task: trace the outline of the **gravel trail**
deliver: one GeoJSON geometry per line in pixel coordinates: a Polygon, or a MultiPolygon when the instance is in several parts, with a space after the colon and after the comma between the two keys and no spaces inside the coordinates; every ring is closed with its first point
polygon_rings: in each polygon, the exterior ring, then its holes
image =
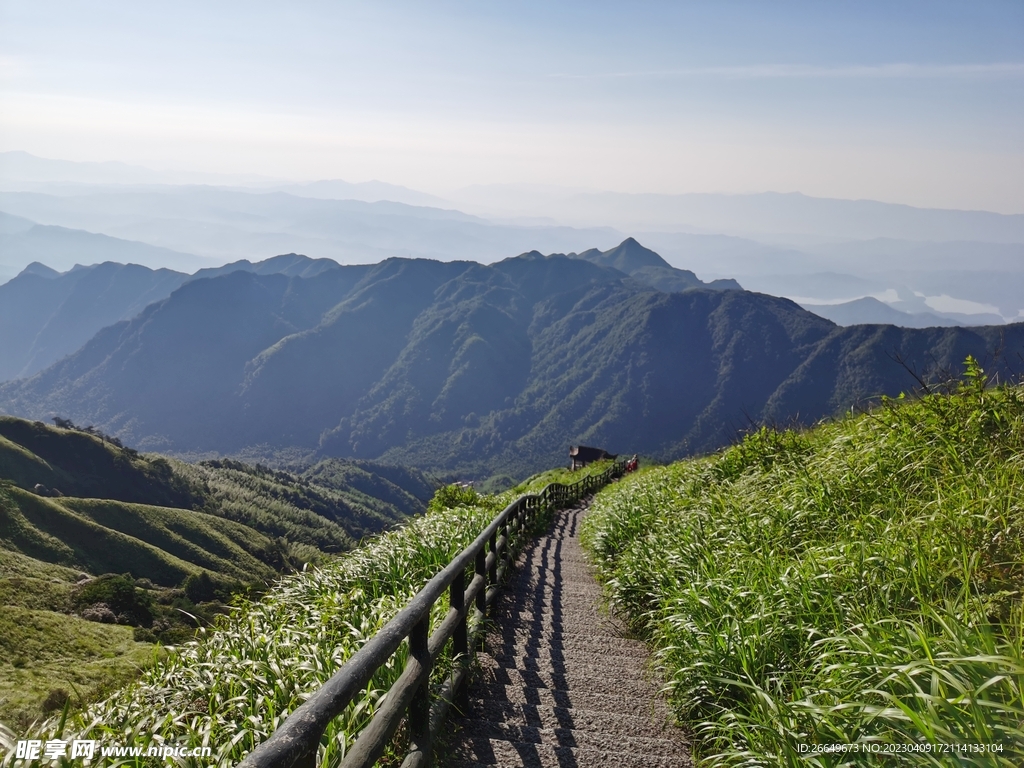
{"type": "Polygon", "coordinates": [[[643,643],[625,638],[622,624],[600,611],[601,590],[578,542],[578,528],[585,506],[559,511],[551,530],[527,546],[499,602],[486,647],[477,657],[482,669],[469,687],[470,711],[454,718],[453,747],[446,764],[452,768],[491,766],[534,768],[562,767],[691,768],[687,742],[679,730],[668,724],[669,713],[646,669],[647,650],[643,643]]]}

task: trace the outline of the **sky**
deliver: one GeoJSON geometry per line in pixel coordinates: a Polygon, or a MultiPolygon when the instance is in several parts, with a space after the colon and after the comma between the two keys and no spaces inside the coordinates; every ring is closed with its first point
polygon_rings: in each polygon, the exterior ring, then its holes
{"type": "Polygon", "coordinates": [[[83,161],[115,160],[161,169],[261,175],[290,180],[340,178],[356,182],[376,179],[440,194],[471,184],[526,183],[629,192],[793,192],[850,199],[865,198],[923,206],[1024,213],[1024,2],[614,2],[422,3],[386,2],[65,2],[0,0],[0,151],[23,150],[43,157],[83,161]]]}

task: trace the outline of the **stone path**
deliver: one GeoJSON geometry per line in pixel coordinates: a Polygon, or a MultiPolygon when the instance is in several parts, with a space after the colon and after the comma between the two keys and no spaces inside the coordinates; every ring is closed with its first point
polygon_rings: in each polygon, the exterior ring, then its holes
{"type": "Polygon", "coordinates": [[[534,768],[563,767],[682,768],[691,766],[687,744],[680,731],[668,724],[669,714],[645,668],[648,652],[642,643],[624,638],[621,624],[600,612],[601,592],[577,540],[583,506],[559,512],[551,531],[527,546],[499,602],[486,653],[478,653],[481,670],[469,689],[470,709],[464,716],[454,718],[453,743],[447,763],[452,768],[491,766],[534,768]]]}

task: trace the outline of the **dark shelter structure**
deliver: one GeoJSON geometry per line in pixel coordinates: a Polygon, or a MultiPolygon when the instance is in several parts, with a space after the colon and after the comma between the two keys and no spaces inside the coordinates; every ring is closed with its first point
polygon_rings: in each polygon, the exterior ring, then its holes
{"type": "Polygon", "coordinates": [[[605,459],[609,459],[614,460],[618,454],[610,454],[605,450],[598,448],[583,446],[570,446],[569,453],[571,464],[571,469],[575,470],[593,462],[605,459]]]}

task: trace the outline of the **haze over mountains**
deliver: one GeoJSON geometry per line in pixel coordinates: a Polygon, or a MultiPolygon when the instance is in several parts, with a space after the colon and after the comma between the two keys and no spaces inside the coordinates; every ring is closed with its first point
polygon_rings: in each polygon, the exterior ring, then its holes
{"type": "MultiPolygon", "coordinates": [[[[694,272],[703,279],[736,279],[743,287],[789,297],[807,305],[843,303],[870,296],[898,310],[919,316],[901,322],[918,326],[932,314],[946,321],[970,324],[1013,321],[1024,311],[1024,217],[985,212],[926,209],[868,201],[825,200],[796,194],[716,195],[631,195],[524,185],[489,185],[431,194],[381,182],[353,183],[337,180],[296,183],[264,178],[160,172],[116,163],[74,163],[36,158],[25,153],[0,153],[0,210],[19,218],[0,221],[0,280],[9,279],[34,260],[65,272],[77,263],[130,262],[188,272],[241,259],[257,262],[282,253],[299,253],[346,263],[373,263],[392,256],[492,262],[524,251],[569,252],[594,247],[608,249],[631,234],[663,256],[671,265],[694,272]]],[[[893,315],[867,313],[863,321],[889,321],[893,315]]]]}

